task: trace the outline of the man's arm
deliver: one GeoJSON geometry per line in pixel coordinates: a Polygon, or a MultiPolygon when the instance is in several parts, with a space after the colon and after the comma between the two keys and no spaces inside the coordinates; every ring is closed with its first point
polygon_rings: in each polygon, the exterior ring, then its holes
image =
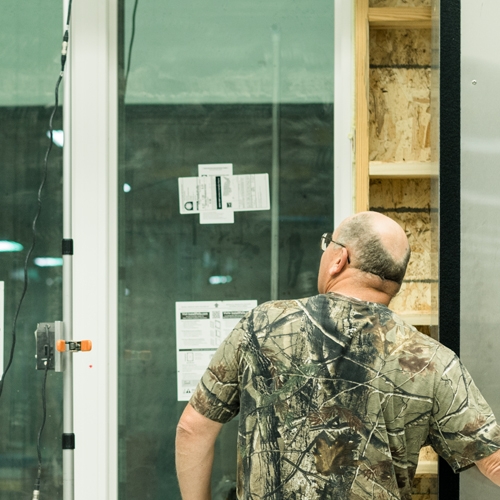
{"type": "Polygon", "coordinates": [[[489,479],[498,486],[500,486],[500,450],[497,450],[496,452],[489,456],[476,462],[478,469],[489,479]]]}
{"type": "Polygon", "coordinates": [[[211,489],[210,484],[214,453],[215,442],[223,424],[211,420],[197,412],[189,403],[185,409],[177,425],[176,444],[176,467],[179,484],[183,500],[211,500],[211,489]]]}

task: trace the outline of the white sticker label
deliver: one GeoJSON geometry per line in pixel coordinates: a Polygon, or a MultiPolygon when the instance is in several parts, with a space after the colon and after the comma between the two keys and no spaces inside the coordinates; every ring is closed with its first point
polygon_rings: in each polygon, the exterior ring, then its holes
{"type": "Polygon", "coordinates": [[[246,313],[258,305],[256,300],[243,300],[241,301],[209,301],[187,302],[176,302],[176,324],[178,401],[188,401],[190,398],[216,350],[246,313]]]}

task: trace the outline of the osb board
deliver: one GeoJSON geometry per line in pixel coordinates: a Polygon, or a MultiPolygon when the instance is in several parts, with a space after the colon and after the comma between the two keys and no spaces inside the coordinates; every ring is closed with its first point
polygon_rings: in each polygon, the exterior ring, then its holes
{"type": "Polygon", "coordinates": [[[430,108],[430,80],[431,70],[420,68],[414,69],[392,68],[370,68],[369,110],[369,160],[389,162],[394,161],[430,161],[431,157],[430,125],[431,121],[430,108]]]}
{"type": "Polygon", "coordinates": [[[398,29],[396,30],[371,30],[370,35],[369,144],[370,152],[369,157],[371,161],[427,161],[431,159],[430,101],[431,69],[431,30],[418,30],[398,29]]]}
{"type": "Polygon", "coordinates": [[[431,283],[413,282],[404,281],[398,294],[392,299],[389,308],[397,313],[416,311],[429,314],[431,313],[431,283]]]}
{"type": "Polygon", "coordinates": [[[370,183],[370,205],[373,207],[382,207],[393,210],[402,211],[406,208],[430,211],[431,207],[431,180],[427,178],[420,178],[418,179],[372,179],[370,183]]]}
{"type": "Polygon", "coordinates": [[[371,66],[387,66],[391,67],[396,66],[431,66],[431,30],[392,29],[394,30],[374,30],[370,32],[369,47],[371,66]]]}
{"type": "MultiPolygon", "coordinates": [[[[437,314],[439,310],[439,284],[438,279],[434,279],[436,280],[431,284],[431,307],[433,314],[437,314]]],[[[438,339],[440,337],[439,336],[438,332],[432,333],[432,329],[431,332],[431,336],[434,338],[438,339]]],[[[437,268],[437,263],[436,266],[437,268]]]]}
{"type": "Polygon", "coordinates": [[[412,489],[412,500],[438,500],[438,476],[435,474],[422,474],[415,477],[413,482],[412,489]]]}
{"type": "Polygon", "coordinates": [[[431,6],[431,0],[369,0],[369,7],[427,7],[431,6]]]}
{"type": "Polygon", "coordinates": [[[437,454],[431,446],[426,446],[421,448],[419,456],[419,462],[420,460],[427,461],[436,461],[438,460],[438,456],[437,454]]]}
{"type": "Polygon", "coordinates": [[[384,214],[398,222],[407,234],[412,252],[405,279],[399,293],[392,301],[390,307],[397,312],[402,313],[416,312],[425,313],[432,313],[432,297],[437,281],[437,254],[433,251],[432,238],[430,193],[431,185],[430,179],[371,179],[370,184],[370,209],[384,214]]]}
{"type": "Polygon", "coordinates": [[[434,270],[436,257],[432,242],[435,233],[431,229],[431,217],[430,194],[431,183],[430,179],[371,179],[370,184],[370,209],[383,213],[397,221],[403,228],[408,236],[412,253],[405,280],[430,280],[437,275],[437,269],[434,270]]]}
{"type": "MultiPolygon", "coordinates": [[[[422,333],[431,337],[432,337],[431,333],[431,329],[430,325],[413,325],[418,331],[422,333]]],[[[424,450],[424,448],[422,448],[421,452],[420,457],[422,460],[427,460],[425,452],[424,454],[422,454],[422,450],[424,450]]]]}

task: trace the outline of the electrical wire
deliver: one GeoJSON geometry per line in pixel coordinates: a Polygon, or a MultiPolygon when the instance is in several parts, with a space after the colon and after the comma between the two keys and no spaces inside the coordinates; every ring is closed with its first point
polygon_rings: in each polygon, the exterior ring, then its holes
{"type": "Polygon", "coordinates": [[[17,323],[23,302],[27,292],[29,282],[28,271],[28,265],[32,254],[36,245],[37,239],[37,231],[36,226],[42,210],[42,201],[41,196],[47,179],[48,169],[48,158],[52,149],[53,127],[53,119],[58,106],[58,90],[62,77],[62,71],[56,84],[55,95],[55,106],[51,114],[49,124],[49,140],[50,142],[45,155],[42,179],[38,190],[37,201],[37,209],[32,224],[32,242],[25,259],[23,271],[24,271],[23,290],[14,317],[11,336],[12,341],[8,363],[5,368],[0,381],[0,398],[3,391],[5,377],[13,362],[17,336],[17,323]]]}
{"type": "MultiPolygon", "coordinates": [[[[59,87],[64,75],[64,70],[67,57],[67,51],[69,39],[69,24],[71,16],[71,12],[72,0],[69,0],[66,25],[62,40],[61,61],[61,69],[55,87],[55,103],[49,119],[49,142],[44,159],[42,177],[37,194],[37,207],[32,224],[32,242],[25,259],[23,271],[24,276],[22,293],[16,309],[13,321],[11,337],[12,341],[8,362],[2,374],[0,382],[0,398],[2,395],[4,386],[5,378],[11,367],[13,362],[17,337],[17,324],[19,316],[28,288],[29,281],[28,270],[28,266],[37,241],[37,223],[42,210],[42,193],[48,177],[48,162],[53,143],[53,120],[59,106],[59,87]]],[[[42,468],[41,443],[41,438],[46,421],[46,409],[47,405],[46,396],[46,384],[51,351],[55,347],[50,345],[50,340],[48,340],[47,355],[43,385],[42,386],[42,399],[43,415],[42,422],[37,439],[38,473],[33,494],[33,500],[39,499],[42,468]]],[[[47,339],[49,339],[48,332],[47,333],[47,339]]]]}
{"type": "Polygon", "coordinates": [[[8,361],[1,378],[0,383],[0,397],[2,396],[5,378],[13,362],[17,336],[17,325],[18,319],[27,291],[29,282],[28,271],[28,265],[37,241],[37,223],[41,213],[42,207],[42,194],[48,175],[48,161],[53,143],[53,120],[59,105],[59,87],[64,75],[64,71],[67,55],[67,50],[69,39],[69,26],[71,11],[72,0],[69,0],[66,27],[63,36],[61,55],[61,70],[55,88],[55,103],[49,121],[49,142],[44,159],[44,164],[42,178],[38,191],[37,198],[37,209],[32,224],[32,242],[25,259],[23,271],[24,274],[23,287],[20,299],[15,312],[11,334],[12,342],[8,361]]]}
{"type": "MultiPolygon", "coordinates": [[[[49,121],[49,143],[44,160],[44,172],[38,193],[38,209],[33,222],[33,239],[32,246],[25,263],[25,273],[27,268],[28,258],[35,246],[36,238],[36,223],[41,212],[42,205],[41,196],[47,177],[48,171],[48,161],[53,143],[53,120],[56,112],[59,106],[59,87],[63,78],[67,55],[67,51],[69,40],[69,25],[71,17],[71,12],[72,0],[69,0],[66,25],[63,37],[61,55],[61,70],[55,88],[55,103],[49,121]]],[[[38,471],[33,494],[33,500],[39,500],[42,471],[41,438],[46,422],[47,408],[46,385],[51,356],[55,347],[50,345],[50,338],[47,325],[46,324],[47,352],[47,356],[42,387],[42,421],[37,438],[37,447],[38,471]]],[[[27,274],[25,274],[25,283],[27,287],[27,274]]]]}
{"type": "MultiPolygon", "coordinates": [[[[56,112],[59,106],[59,87],[63,78],[67,55],[67,51],[69,40],[69,26],[71,15],[72,0],[69,0],[66,25],[63,37],[61,55],[61,70],[55,86],[55,103],[49,121],[49,143],[44,160],[44,171],[42,181],[39,188],[37,200],[38,200],[38,208],[32,225],[33,238],[32,245],[25,262],[25,290],[27,287],[27,264],[36,242],[36,224],[41,212],[42,205],[41,196],[47,177],[48,171],[48,161],[53,143],[53,120],[56,112]]],[[[47,352],[47,356],[42,387],[42,421],[37,438],[37,447],[38,471],[33,494],[33,500],[39,500],[42,471],[41,438],[46,422],[47,408],[46,385],[51,356],[55,346],[50,346],[50,338],[47,325],[46,324],[47,352]]],[[[14,327],[14,340],[15,338],[15,325],[14,327]]],[[[21,297],[24,298],[25,291],[21,297]]],[[[2,386],[4,377],[2,375],[2,386]]],[[[10,353],[13,354],[13,349],[10,353]]]]}
{"type": "Polygon", "coordinates": [[[136,17],[138,4],[138,0],[135,0],[132,17],[132,26],[131,37],[130,39],[127,60],[127,64],[124,81],[124,85],[123,96],[125,96],[128,79],[130,70],[131,62],[132,51],[134,42],[136,26],[136,17]]]}

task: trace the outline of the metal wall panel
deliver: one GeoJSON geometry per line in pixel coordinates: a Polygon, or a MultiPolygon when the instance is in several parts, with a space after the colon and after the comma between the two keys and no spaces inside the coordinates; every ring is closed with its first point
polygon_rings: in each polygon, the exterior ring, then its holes
{"type": "MultiPolygon", "coordinates": [[[[500,2],[496,0],[462,0],[461,77],[462,138],[461,211],[462,223],[461,246],[461,357],[495,414],[500,418],[500,395],[498,389],[498,371],[500,351],[500,336],[498,331],[500,323],[500,102],[498,94],[498,83],[500,79],[500,32],[497,27],[500,16],[500,2]]],[[[460,498],[464,499],[477,498],[485,500],[498,498],[498,488],[484,479],[477,469],[473,468],[461,474],[460,498]]]]}

